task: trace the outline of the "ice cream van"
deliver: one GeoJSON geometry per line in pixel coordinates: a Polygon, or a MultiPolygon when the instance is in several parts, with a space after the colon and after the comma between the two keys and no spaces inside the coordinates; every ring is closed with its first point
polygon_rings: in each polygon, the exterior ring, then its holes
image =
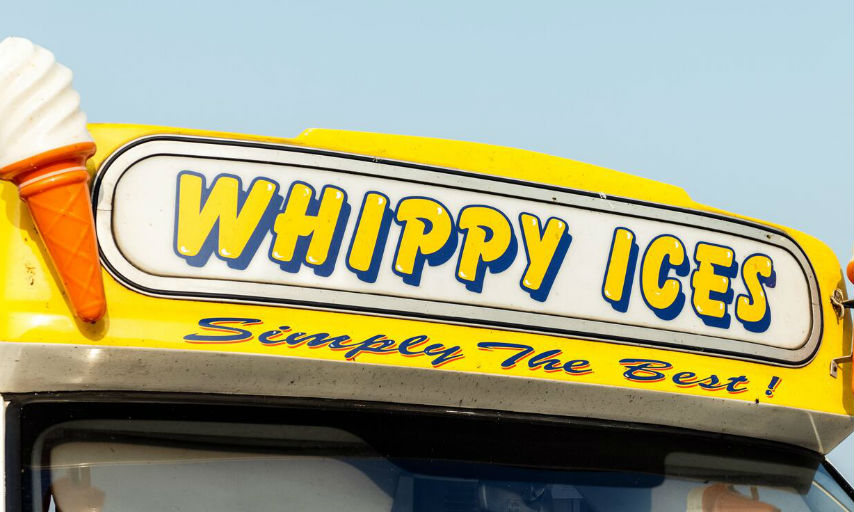
{"type": "Polygon", "coordinates": [[[854,431],[851,318],[841,266],[828,246],[804,233],[699,204],[680,188],[583,163],[522,150],[438,139],[315,129],[284,139],[136,125],[86,124],[66,71],[48,52],[20,39],[0,44],[0,102],[0,205],[0,392],[5,506],[7,511],[222,511],[265,510],[426,512],[703,511],[854,511],[854,491],[824,456],[854,431]]]}

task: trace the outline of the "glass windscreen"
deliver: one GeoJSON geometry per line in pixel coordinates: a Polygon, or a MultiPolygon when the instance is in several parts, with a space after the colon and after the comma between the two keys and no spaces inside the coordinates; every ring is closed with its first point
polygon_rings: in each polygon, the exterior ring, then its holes
{"type": "Polygon", "coordinates": [[[35,435],[24,463],[25,509],[62,512],[125,511],[341,511],[436,512],[478,511],[501,512],[626,511],[854,511],[851,499],[816,458],[802,451],[702,438],[682,433],[626,429],[606,424],[540,424],[527,420],[492,418],[443,420],[442,415],[388,414],[376,410],[367,420],[361,412],[321,415],[292,411],[291,421],[253,424],[228,415],[228,421],[190,419],[116,418],[71,419],[54,423],[35,435]]]}

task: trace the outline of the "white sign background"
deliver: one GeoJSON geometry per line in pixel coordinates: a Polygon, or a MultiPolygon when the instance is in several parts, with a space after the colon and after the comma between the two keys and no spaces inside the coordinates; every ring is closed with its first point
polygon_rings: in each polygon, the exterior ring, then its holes
{"type": "MultiPolygon", "coordinates": [[[[180,295],[182,291],[245,298],[250,301],[281,300],[334,308],[351,306],[407,316],[406,303],[395,298],[434,303],[448,311],[434,316],[454,320],[509,324],[532,330],[562,331],[599,337],[611,330],[619,341],[655,342],[793,362],[812,353],[817,335],[811,296],[816,288],[799,247],[779,232],[700,215],[588,195],[496,181],[485,177],[354,159],[344,155],[317,154],[283,147],[235,145],[189,140],[151,140],[122,149],[106,163],[98,179],[97,213],[100,238],[107,261],[121,279],[155,294],[180,295]],[[247,269],[235,270],[213,255],[203,267],[191,267],[173,249],[177,174],[183,170],[203,174],[208,187],[220,173],[239,176],[244,189],[258,176],[278,182],[283,198],[294,180],[306,182],[318,193],[328,184],[345,190],[351,209],[333,274],[319,277],[305,264],[298,273],[284,272],[268,255],[273,233],[267,233],[247,269]],[[463,206],[479,204],[495,207],[510,219],[519,247],[512,265],[499,274],[485,273],[482,293],[472,292],[454,278],[460,246],[448,261],[435,267],[425,263],[419,286],[406,285],[391,267],[401,227],[392,221],[376,283],[365,283],[346,267],[345,260],[363,198],[368,191],[380,191],[389,197],[392,209],[403,196],[426,196],[442,202],[455,220],[463,206]],[[741,264],[748,255],[761,252],[772,258],[777,276],[775,288],[765,288],[772,314],[769,328],[761,333],[748,332],[735,317],[734,302],[727,308],[732,318],[728,329],[706,326],[691,308],[690,272],[686,277],[669,276],[680,280],[687,300],[680,314],[671,321],[659,320],[643,301],[639,285],[640,261],[647,244],[658,235],[671,234],[683,241],[693,271],[693,247],[700,241],[732,247],[740,272],[731,282],[735,297],[746,292],[740,276],[741,264]],[[535,214],[543,223],[552,216],[564,220],[573,239],[546,301],[536,302],[518,285],[527,263],[518,219],[521,212],[535,214]],[[618,226],[633,230],[640,251],[627,312],[615,311],[601,294],[613,233],[618,226]],[[457,306],[480,307],[481,315],[471,316],[457,306]],[[345,294],[330,300],[330,292],[345,294]],[[661,330],[657,340],[648,333],[661,330]],[[515,320],[510,312],[522,313],[515,320]],[[630,333],[634,326],[643,332],[630,333]]],[[[429,308],[417,307],[413,312],[430,316],[429,308]]]]}

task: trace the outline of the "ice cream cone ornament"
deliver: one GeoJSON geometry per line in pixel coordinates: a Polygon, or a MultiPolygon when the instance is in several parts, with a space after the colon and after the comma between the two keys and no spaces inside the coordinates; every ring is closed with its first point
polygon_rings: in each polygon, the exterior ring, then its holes
{"type": "Polygon", "coordinates": [[[89,175],[84,164],[95,153],[95,145],[86,127],[86,116],[80,109],[79,95],[72,88],[72,72],[57,62],[53,54],[25,39],[10,37],[0,42],[0,178],[17,184],[20,198],[26,203],[76,316],[88,322],[95,322],[105,314],[106,306],[88,184],[89,175]]]}
{"type": "Polygon", "coordinates": [[[854,284],[854,254],[852,254],[852,259],[848,262],[846,270],[847,276],[850,282],[854,284]]]}

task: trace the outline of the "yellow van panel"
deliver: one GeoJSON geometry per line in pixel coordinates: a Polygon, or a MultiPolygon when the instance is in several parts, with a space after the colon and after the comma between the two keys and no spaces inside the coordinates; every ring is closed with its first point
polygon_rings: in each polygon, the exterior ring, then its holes
{"type": "Polygon", "coordinates": [[[92,326],[73,319],[26,209],[12,183],[0,182],[5,218],[0,220],[0,270],[0,307],[6,313],[0,317],[0,339],[7,341],[153,348],[261,354],[432,369],[438,372],[459,371],[573,382],[765,403],[847,416],[854,414],[851,364],[842,364],[837,378],[830,376],[831,361],[849,352],[851,340],[851,317],[838,318],[829,299],[836,289],[844,290],[839,262],[827,246],[810,235],[696,203],[680,188],[583,163],[527,151],[480,144],[405,136],[311,129],[292,139],[283,139],[151,126],[91,124],[90,128],[99,150],[88,166],[93,174],[110,154],[129,141],[146,135],[171,134],[238,139],[295,145],[446,167],[669,205],[754,221],[784,231],[800,245],[814,268],[819,288],[824,326],[819,351],[805,366],[797,368],[664,349],[428,321],[296,308],[154,298],[128,289],[104,272],[108,312],[105,318],[92,326]],[[408,357],[400,352],[376,353],[362,352],[348,360],[348,351],[285,345],[263,345],[254,340],[263,333],[287,325],[294,332],[347,335],[353,340],[366,340],[380,334],[398,342],[419,335],[445,347],[458,346],[462,355],[443,365],[433,365],[429,357],[408,357]],[[699,380],[715,377],[720,383],[743,376],[743,393],[676,385],[668,378],[653,382],[631,381],[623,375],[627,367],[619,362],[630,358],[663,361],[671,366],[662,373],[694,372],[699,380]],[[554,357],[562,361],[585,360],[590,364],[574,373],[530,369],[522,365],[502,369],[507,352],[478,350],[477,343],[490,341],[511,342],[528,346],[537,354],[560,349],[554,357]],[[245,327],[253,333],[251,339],[231,344],[192,344],[183,338],[198,331],[200,318],[237,317],[260,319],[261,323],[245,327]]]}

